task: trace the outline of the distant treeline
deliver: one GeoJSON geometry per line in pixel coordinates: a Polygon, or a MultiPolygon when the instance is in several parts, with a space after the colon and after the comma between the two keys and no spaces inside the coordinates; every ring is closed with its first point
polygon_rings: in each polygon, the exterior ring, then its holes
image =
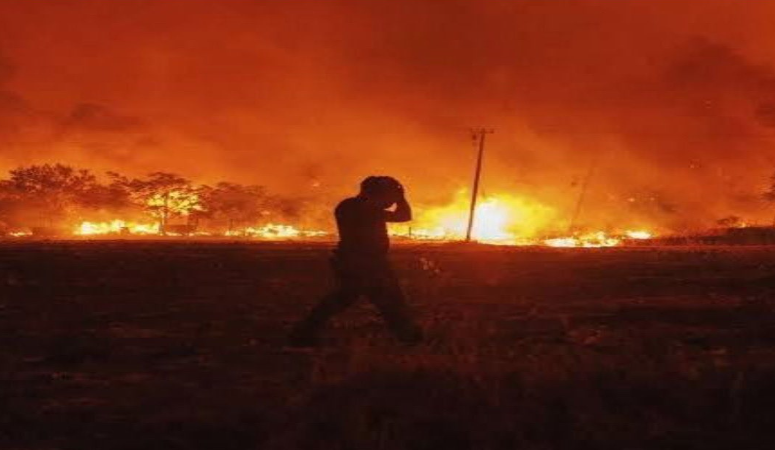
{"type": "Polygon", "coordinates": [[[131,178],[115,172],[107,172],[103,181],[90,171],[61,164],[44,164],[21,167],[11,170],[7,178],[0,180],[0,233],[16,229],[43,227],[53,229],[65,229],[86,220],[95,221],[118,219],[151,222],[157,224],[161,233],[165,233],[171,223],[176,222],[195,227],[204,219],[209,226],[228,231],[239,227],[293,219],[300,216],[306,201],[270,195],[263,186],[221,182],[212,186],[196,184],[181,175],[165,172],[153,172],[142,178],[131,178]]]}

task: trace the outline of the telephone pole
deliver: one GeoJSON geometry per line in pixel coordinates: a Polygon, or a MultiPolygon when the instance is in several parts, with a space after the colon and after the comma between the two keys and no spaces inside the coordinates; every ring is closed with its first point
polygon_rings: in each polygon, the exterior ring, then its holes
{"type": "Polygon", "coordinates": [[[586,197],[589,185],[590,182],[595,172],[598,161],[596,157],[591,162],[585,178],[583,180],[580,192],[573,215],[569,224],[569,228],[568,232],[572,234],[575,231],[576,223],[580,215],[582,206],[586,197]]]}
{"type": "Polygon", "coordinates": [[[485,142],[485,135],[494,133],[493,129],[477,128],[471,130],[474,141],[478,141],[478,153],[473,184],[472,194],[469,213],[468,223],[466,233],[465,242],[470,242],[471,240],[473,227],[475,219],[475,211],[478,195],[485,142]]]}

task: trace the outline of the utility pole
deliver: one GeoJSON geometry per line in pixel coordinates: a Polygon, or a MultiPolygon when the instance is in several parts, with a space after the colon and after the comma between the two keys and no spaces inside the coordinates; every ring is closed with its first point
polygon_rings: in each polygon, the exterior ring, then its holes
{"type": "Polygon", "coordinates": [[[474,141],[478,141],[478,153],[475,171],[470,207],[468,223],[466,233],[465,242],[470,242],[475,218],[475,211],[478,195],[485,142],[485,136],[494,132],[492,129],[478,128],[471,130],[474,141]]]}
{"type": "Polygon", "coordinates": [[[590,181],[593,176],[596,169],[597,163],[597,157],[591,161],[591,162],[587,173],[582,183],[581,189],[573,215],[569,224],[569,228],[568,232],[572,234],[575,230],[576,223],[580,215],[582,206],[586,197],[590,181]]]}

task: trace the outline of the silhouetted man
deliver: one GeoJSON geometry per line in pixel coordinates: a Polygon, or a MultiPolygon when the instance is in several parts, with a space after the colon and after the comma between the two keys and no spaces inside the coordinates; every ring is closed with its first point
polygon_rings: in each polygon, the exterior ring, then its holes
{"type": "Polygon", "coordinates": [[[321,300],[304,320],[297,325],[291,334],[290,344],[296,346],[315,346],[320,333],[330,318],[349,307],[362,295],[368,297],[377,308],[395,336],[403,342],[411,344],[420,342],[422,333],[409,316],[403,293],[387,257],[389,246],[389,240],[386,222],[409,222],[412,217],[411,209],[405,197],[404,190],[400,183],[393,178],[384,176],[371,176],[362,181],[360,195],[343,200],[335,209],[335,214],[340,240],[331,260],[337,283],[336,289],[321,300]],[[395,210],[389,210],[394,204],[395,210]]]}

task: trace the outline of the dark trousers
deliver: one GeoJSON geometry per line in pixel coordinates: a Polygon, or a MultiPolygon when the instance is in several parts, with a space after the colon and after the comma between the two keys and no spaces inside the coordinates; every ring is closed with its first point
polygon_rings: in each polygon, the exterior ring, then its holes
{"type": "Polygon", "coordinates": [[[331,263],[336,281],[335,289],[319,301],[306,318],[297,325],[292,334],[292,339],[299,341],[315,341],[324,327],[332,317],[348,308],[362,296],[367,297],[378,310],[393,334],[400,340],[407,343],[416,343],[422,339],[421,329],[411,319],[403,292],[389,262],[384,258],[349,258],[333,257],[331,263]]]}

